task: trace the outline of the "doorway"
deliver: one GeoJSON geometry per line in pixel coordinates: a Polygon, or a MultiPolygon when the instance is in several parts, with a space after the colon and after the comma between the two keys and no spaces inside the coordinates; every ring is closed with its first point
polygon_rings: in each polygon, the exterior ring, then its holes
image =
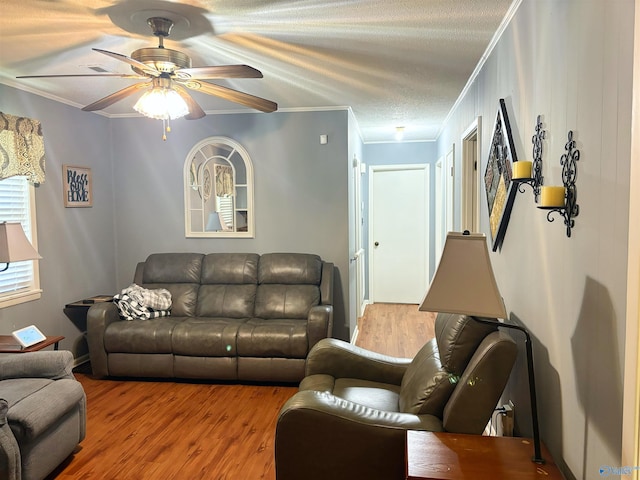
{"type": "Polygon", "coordinates": [[[419,304],[426,290],[429,267],[429,242],[428,238],[429,212],[429,166],[425,164],[410,165],[371,166],[369,178],[370,208],[369,229],[370,301],[374,303],[396,303],[419,304]]]}
{"type": "Polygon", "coordinates": [[[481,117],[477,117],[475,121],[466,129],[462,136],[462,165],[461,218],[461,224],[462,230],[468,230],[472,232],[479,232],[480,203],[479,192],[480,191],[479,160],[481,157],[481,147],[480,143],[481,133],[480,129],[481,121],[481,117]]]}

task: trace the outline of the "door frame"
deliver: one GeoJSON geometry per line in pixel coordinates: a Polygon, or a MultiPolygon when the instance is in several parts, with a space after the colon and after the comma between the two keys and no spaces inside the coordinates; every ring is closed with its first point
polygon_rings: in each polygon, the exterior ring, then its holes
{"type": "Polygon", "coordinates": [[[480,226],[480,187],[481,183],[480,168],[482,150],[481,143],[481,118],[479,115],[467,128],[463,133],[461,139],[462,151],[461,149],[462,163],[461,182],[462,186],[461,191],[461,230],[468,230],[472,232],[479,232],[480,226]]]}
{"type": "Polygon", "coordinates": [[[368,265],[369,265],[367,282],[368,286],[369,298],[369,303],[375,303],[372,284],[375,272],[373,257],[373,218],[374,214],[373,210],[373,199],[375,194],[373,184],[373,177],[376,172],[385,171],[410,170],[424,170],[426,183],[425,183],[427,203],[426,215],[423,219],[426,234],[425,237],[425,266],[424,264],[426,285],[429,284],[430,254],[429,229],[429,219],[431,215],[429,200],[430,172],[430,165],[425,163],[418,164],[399,164],[373,165],[369,167],[368,180],[368,203],[369,207],[368,218],[368,243],[367,247],[368,253],[368,265]]]}
{"type": "MultiPolygon", "coordinates": [[[[636,1],[634,24],[634,43],[631,145],[629,199],[629,229],[628,236],[626,325],[622,425],[622,452],[621,465],[640,465],[640,227],[636,221],[640,212],[640,166],[636,160],[640,154],[640,13],[639,2],[636,1]]],[[[640,480],[640,471],[634,469],[631,475],[631,480],[640,480]]]]}

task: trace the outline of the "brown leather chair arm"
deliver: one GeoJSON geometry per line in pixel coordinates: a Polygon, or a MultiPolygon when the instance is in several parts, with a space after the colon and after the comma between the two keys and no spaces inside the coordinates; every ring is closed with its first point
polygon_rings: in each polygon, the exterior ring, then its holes
{"type": "Polygon", "coordinates": [[[376,353],[337,339],[327,338],[319,341],[309,353],[306,364],[306,376],[318,374],[326,374],[338,378],[354,378],[396,385],[400,385],[407,366],[411,363],[411,359],[393,357],[376,353]]]}
{"type": "Polygon", "coordinates": [[[307,334],[309,346],[309,350],[322,339],[331,336],[333,323],[333,307],[330,305],[320,305],[311,308],[308,315],[307,326],[307,334]]]}
{"type": "Polygon", "coordinates": [[[369,480],[404,480],[405,468],[404,458],[406,429],[437,431],[442,431],[441,421],[435,416],[380,411],[344,400],[326,392],[302,391],[293,396],[282,408],[277,422],[275,451],[277,480],[322,480],[330,478],[334,480],[365,478],[369,480]]]}
{"type": "Polygon", "coordinates": [[[117,306],[111,302],[102,302],[95,304],[89,308],[87,315],[87,339],[89,350],[91,365],[93,374],[98,378],[108,376],[107,353],[104,346],[104,334],[108,325],[116,321],[121,321],[117,306]]]}

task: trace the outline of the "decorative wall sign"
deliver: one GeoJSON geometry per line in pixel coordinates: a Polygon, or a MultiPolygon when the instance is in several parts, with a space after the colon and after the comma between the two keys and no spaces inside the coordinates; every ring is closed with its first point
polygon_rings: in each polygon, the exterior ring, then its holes
{"type": "Polygon", "coordinates": [[[497,251],[503,240],[510,216],[515,196],[517,192],[517,187],[512,180],[512,163],[517,161],[517,157],[513,143],[512,135],[504,99],[500,99],[487,165],[484,178],[488,205],[491,235],[493,242],[492,251],[497,251]]]}
{"type": "Polygon", "coordinates": [[[90,168],[67,165],[63,165],[63,195],[65,207],[91,207],[93,199],[92,194],[92,180],[90,168]]]}

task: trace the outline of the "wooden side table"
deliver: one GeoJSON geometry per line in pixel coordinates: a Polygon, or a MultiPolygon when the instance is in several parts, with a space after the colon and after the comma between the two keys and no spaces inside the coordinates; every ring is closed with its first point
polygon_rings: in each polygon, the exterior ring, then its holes
{"type": "Polygon", "coordinates": [[[59,342],[65,338],[64,336],[46,336],[46,339],[29,347],[22,347],[18,341],[11,335],[0,335],[0,353],[21,353],[39,351],[51,345],[54,345],[54,350],[58,350],[59,342]]]}
{"type": "Polygon", "coordinates": [[[87,314],[90,307],[97,303],[113,301],[113,295],[98,295],[86,299],[75,301],[65,305],[63,310],[66,315],[76,326],[81,332],[86,333],[87,328],[86,323],[87,314]]]}
{"type": "Polygon", "coordinates": [[[546,447],[542,444],[542,454],[546,462],[543,466],[530,461],[533,454],[533,443],[531,439],[516,437],[495,437],[436,432],[407,431],[406,440],[406,480],[452,480],[456,479],[491,480],[501,479],[536,480],[563,480],[563,476],[553,461],[546,447]]]}

